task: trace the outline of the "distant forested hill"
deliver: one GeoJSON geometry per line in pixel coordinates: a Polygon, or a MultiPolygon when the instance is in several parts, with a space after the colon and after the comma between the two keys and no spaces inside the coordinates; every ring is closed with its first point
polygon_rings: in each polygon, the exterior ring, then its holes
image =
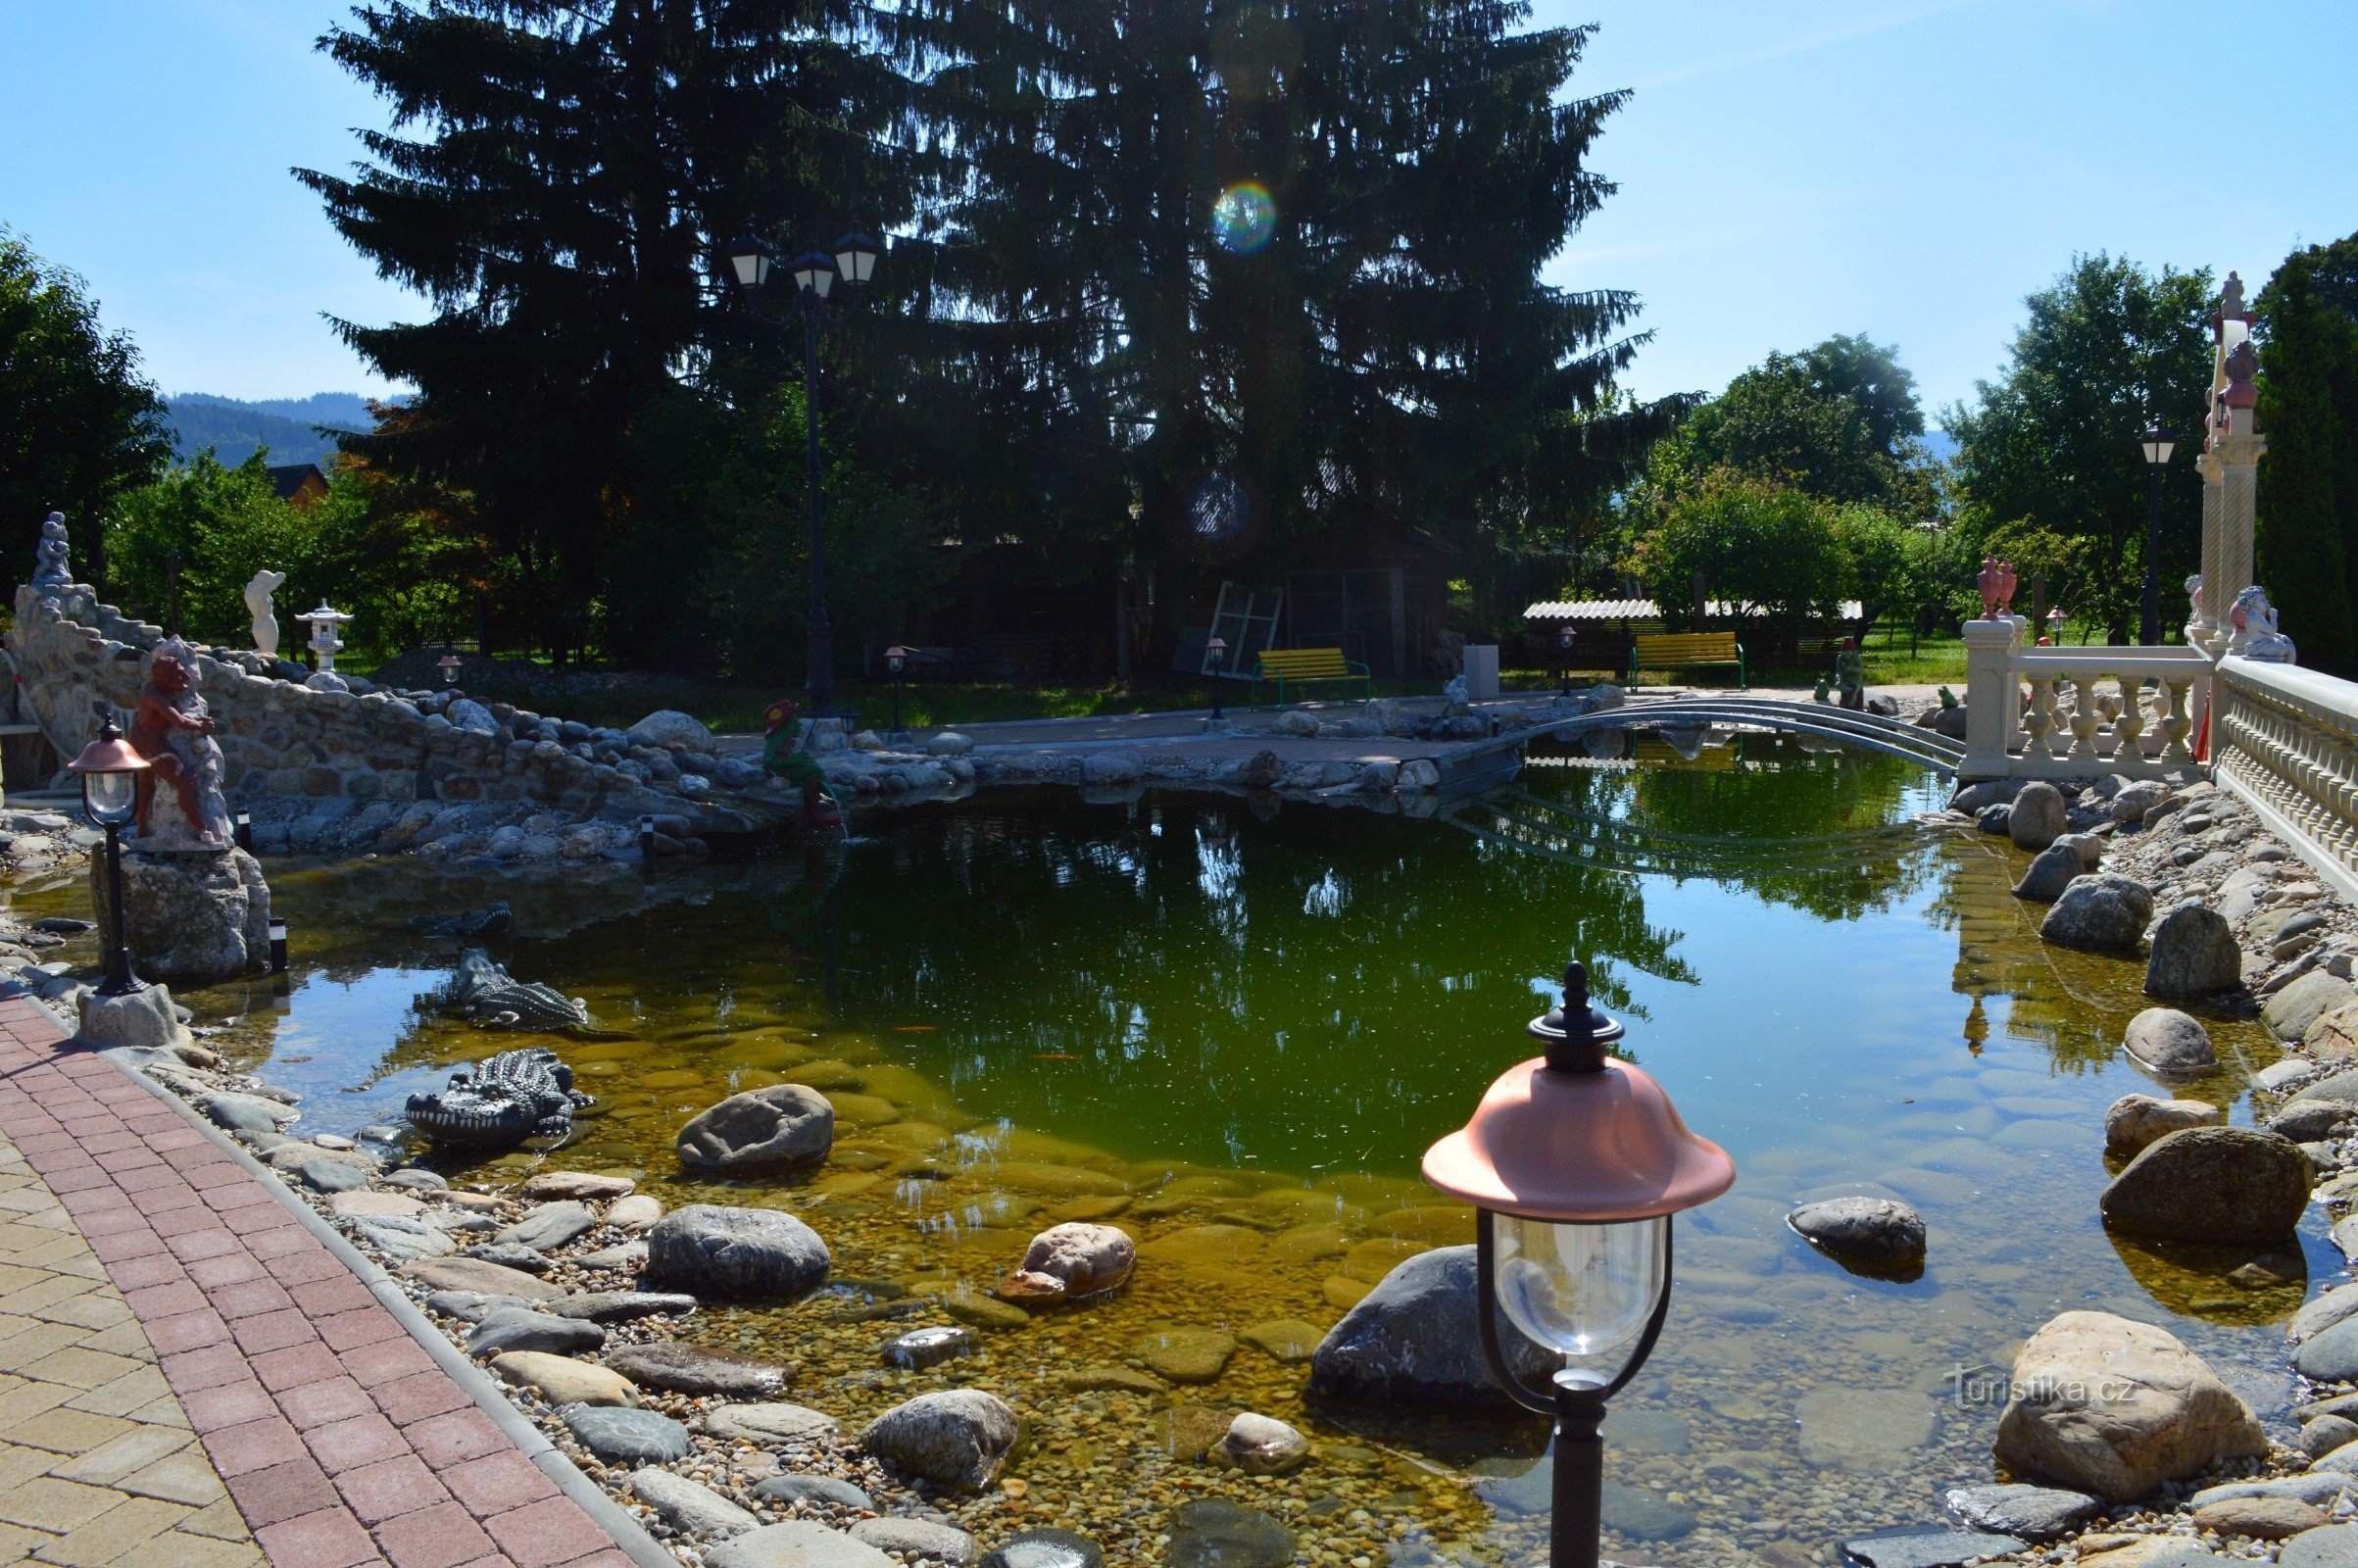
{"type": "Polygon", "coordinates": [[[315,463],[323,465],[337,450],[332,436],[319,433],[319,428],[354,431],[370,428],[366,399],[357,393],[319,393],[307,398],[244,401],[199,393],[182,393],[167,399],[176,455],[183,461],[210,447],[223,465],[236,466],[260,446],[269,447],[270,464],[315,463]]]}

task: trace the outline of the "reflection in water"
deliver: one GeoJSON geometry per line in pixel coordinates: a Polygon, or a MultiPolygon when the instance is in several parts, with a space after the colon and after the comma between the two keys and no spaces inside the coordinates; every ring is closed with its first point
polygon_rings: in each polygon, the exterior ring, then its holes
{"type": "MultiPolygon", "coordinates": [[[[802,1360],[798,1397],[854,1421],[924,1385],[875,1371],[878,1303],[991,1282],[1054,1219],[1117,1216],[1143,1244],[1134,1284],[1103,1304],[1045,1316],[958,1368],[1019,1398],[1038,1433],[1015,1466],[1030,1502],[975,1501],[963,1516],[994,1539],[1043,1520],[1091,1530],[1123,1561],[1154,1561],[1175,1481],[1277,1513],[1319,1560],[1528,1559],[1546,1530],[1541,1428],[1304,1405],[1302,1369],[1249,1346],[1169,1410],[1123,1392],[1043,1393],[1037,1375],[1124,1363],[1151,1328],[1331,1322],[1404,1254],[1471,1237],[1468,1220],[1414,1180],[1416,1157],[1529,1043],[1522,1030],[1574,956],[1694,1127],[1729,1148],[1743,1173],[1732,1195],[1680,1221],[1678,1280],[1662,1348],[1614,1411],[1609,1552],[1627,1561],[1796,1564],[1842,1533],[1937,1515],[1942,1487],[1987,1479],[1995,1408],[1959,1370],[2005,1365],[2014,1343],[2059,1309],[2088,1305],[2168,1323],[2266,1411],[2284,1406],[2280,1321],[2301,1286],[2227,1281],[2248,1255],[2114,1243],[2096,1222],[2105,1104],[2146,1085],[2114,1051],[2140,999],[2137,964],[2044,948],[2008,887],[2023,857],[1997,840],[1912,825],[1939,798],[1920,772],[1747,736],[1675,756],[1536,758],[1513,790],[1432,822],[1295,806],[1268,822],[1235,803],[1179,797],[1098,807],[1006,798],[880,819],[839,855],[670,872],[522,876],[380,862],[275,876],[297,939],[291,997],[224,990],[191,996],[238,1058],[307,1096],[300,1130],[353,1131],[463,1061],[516,1041],[413,1011],[458,952],[405,929],[411,916],[508,899],[520,934],[492,945],[511,972],[585,998],[609,1036],[557,1043],[599,1102],[564,1161],[641,1172],[658,1197],[794,1205],[826,1236],[853,1294],[699,1318],[701,1337],[802,1360]],[[681,1182],[669,1147],[684,1119],[730,1092],[794,1077],[836,1100],[837,1154],[812,1177],[733,1189],[681,1182]],[[1793,1201],[1847,1191],[1903,1197],[1926,1214],[1932,1254],[1912,1282],[1847,1275],[1784,1226],[1793,1201]],[[1170,1453],[1177,1435],[1240,1406],[1294,1420],[1318,1439],[1319,1458],[1291,1483],[1246,1482],[1170,1453]]],[[[2253,1025],[2211,1019],[2224,1058],[2264,1065],[2270,1049],[2253,1025]]],[[[2233,1068],[2180,1092],[2236,1103],[2233,1068]]]]}

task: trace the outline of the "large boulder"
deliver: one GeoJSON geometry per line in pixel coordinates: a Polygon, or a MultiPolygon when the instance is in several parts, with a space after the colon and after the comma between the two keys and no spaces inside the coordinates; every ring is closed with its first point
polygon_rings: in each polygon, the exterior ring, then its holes
{"type": "Polygon", "coordinates": [[[2293,1355],[2294,1368],[2315,1383],[2345,1383],[2358,1380],[2358,1317],[2343,1317],[2310,1336],[2299,1345],[2293,1355]]]}
{"type": "Polygon", "coordinates": [[[892,1462],[907,1473],[949,1486],[978,1490],[989,1485],[1014,1445],[1018,1431],[1015,1413],[998,1397],[979,1390],[958,1389],[921,1395],[884,1412],[861,1434],[860,1445],[867,1451],[892,1462]]]}
{"type": "Polygon", "coordinates": [[[1034,1238],[1018,1270],[1002,1283],[999,1294],[1017,1300],[1056,1300],[1075,1298],[1113,1290],[1125,1281],[1135,1265],[1136,1250],[1131,1238],[1119,1228],[1104,1224],[1069,1222],[1052,1227],[1034,1238]]]}
{"type": "Polygon", "coordinates": [[[2053,905],[2071,883],[2088,871],[2083,857],[2075,847],[2058,841],[2038,854],[2020,881],[2011,890],[2014,896],[2030,902],[2053,905]]]}
{"type": "Polygon", "coordinates": [[[2094,952],[2134,952],[2152,915],[2152,893],[2141,883],[2117,873],[2098,873],[2078,878],[2065,889],[2039,926],[2039,937],[2060,946],[2094,952]]]}
{"type": "Polygon", "coordinates": [[[697,1115],[682,1128],[675,1145],[682,1166],[694,1173],[720,1174],[795,1168],[824,1161],[832,1147],[834,1123],[833,1106],[819,1091],[788,1082],[734,1095],[697,1115]]]}
{"type": "Polygon", "coordinates": [[[676,1341],[655,1341],[627,1346],[607,1355],[606,1364],[642,1388],[735,1400],[761,1401],[782,1391],[791,1379],[789,1367],[736,1351],[676,1341]]]}
{"type": "Polygon", "coordinates": [[[2216,1051],[2202,1023],[2177,1008],[2145,1008],[2134,1017],[2125,1030],[2123,1048],[2140,1065],[2160,1076],[2192,1076],[2210,1071],[2217,1066],[2216,1051]]]}
{"type": "Polygon", "coordinates": [[[1851,1262],[1889,1270],[1922,1263],[1926,1252],[1926,1227],[1920,1215],[1904,1202],[1866,1197],[1846,1197],[1803,1204],[1788,1215],[1789,1224],[1799,1234],[1828,1252],[1851,1262]]]}
{"type": "Polygon", "coordinates": [[[2049,1321],[2027,1342],[2014,1363],[2011,1399],[2002,1413],[1993,1448],[1998,1459],[2018,1474],[2039,1476],[2118,1504],[2146,1497],[2167,1482],[2190,1476],[2223,1459],[2265,1456],[2269,1443],[2251,1409],[2176,1338],[2160,1328],[2102,1312],[2068,1311],[2049,1321]]]}
{"type": "Polygon", "coordinates": [[[86,988],[78,992],[75,1043],[94,1050],[124,1048],[134,1051],[169,1053],[176,1059],[176,1048],[193,1040],[174,1007],[168,985],[156,984],[124,997],[100,997],[95,990],[86,988]]]}
{"type": "Polygon", "coordinates": [[[2169,785],[2156,780],[2142,780],[2128,784],[2120,789],[2110,803],[2109,813],[2114,821],[2124,824],[2142,821],[2151,809],[2170,797],[2171,791],[2169,785]]]}
{"type": "Polygon", "coordinates": [[[2196,1127],[2223,1125],[2226,1113],[2217,1105],[2194,1100],[2163,1100],[2134,1093],[2117,1100],[2106,1111],[2105,1126],[2107,1152],[2132,1156],[2168,1134],[2196,1127]]]}
{"type": "Polygon", "coordinates": [[[2242,985],[2240,947],[2227,919],[2197,900],[2186,900],[2172,908],[2153,931],[2144,988],[2147,994],[2165,1000],[2192,1000],[2237,989],[2242,985]]]}
{"type": "Polygon", "coordinates": [[[625,731],[625,740],[632,745],[705,753],[714,750],[714,736],[709,728],[690,714],[678,710],[661,710],[649,714],[625,731]]]}
{"type": "MultiPolygon", "coordinates": [[[[142,977],[197,985],[267,972],[270,961],[270,892],[258,861],[243,850],[229,849],[150,855],[125,852],[121,857],[124,906],[124,935],[142,977]]],[[[90,886],[100,929],[111,930],[112,898],[103,857],[92,857],[90,886]]]]}
{"type": "Polygon", "coordinates": [[[850,1535],[811,1521],[798,1519],[762,1526],[703,1547],[700,1554],[707,1568],[900,1568],[897,1560],[879,1548],[850,1535]]]}
{"type": "Polygon", "coordinates": [[[2019,847],[2036,852],[2044,850],[2069,829],[2068,808],[2060,792],[2052,783],[2034,781],[2025,785],[2015,797],[2007,821],[2008,837],[2019,847]]]}
{"type": "Polygon", "coordinates": [[[816,1287],[826,1276],[832,1261],[824,1242],[801,1219],[775,1210],[695,1204],[668,1213],[648,1231],[644,1283],[651,1290],[683,1292],[708,1298],[752,1299],[801,1297],[816,1287]]]}
{"type": "MultiPolygon", "coordinates": [[[[1495,1409],[1508,1402],[1492,1376],[1479,1346],[1475,1246],[1436,1249],[1413,1256],[1396,1266],[1330,1330],[1313,1354],[1309,1387],[1317,1393],[1370,1400],[1425,1402],[1495,1409]]],[[[1527,1340],[1500,1316],[1497,1327],[1511,1368],[1527,1381],[1544,1388],[1560,1363],[1554,1356],[1527,1340]]]]}
{"type": "Polygon", "coordinates": [[[2106,1224],[2123,1232],[2177,1240],[2230,1245],[2290,1242],[2308,1201],[2313,1173],[2308,1157],[2297,1145],[2270,1131],[2220,1126],[2191,1128],[2163,1136],[2138,1153],[2104,1192],[2099,1204],[2106,1224]]]}
{"type": "Polygon", "coordinates": [[[2358,989],[2323,968],[2313,969],[2290,982],[2269,999],[2262,1012],[2262,1020],[2281,1041],[2300,1040],[2318,1019],[2358,999],[2358,989]]]}

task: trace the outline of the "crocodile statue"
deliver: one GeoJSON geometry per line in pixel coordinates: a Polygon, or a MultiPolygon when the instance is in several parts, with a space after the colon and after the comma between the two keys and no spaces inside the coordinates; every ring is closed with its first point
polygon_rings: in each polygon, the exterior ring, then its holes
{"type": "Polygon", "coordinates": [[[497,1054],[455,1072],[444,1089],[410,1096],[405,1109],[408,1122],[438,1144],[474,1148],[510,1148],[528,1138],[560,1138],[570,1131],[574,1107],[591,1103],[593,1098],[574,1090],[571,1069],[547,1048],[536,1047],[497,1054]]]}
{"type": "Polygon", "coordinates": [[[481,1027],[527,1031],[558,1032],[587,1030],[592,1024],[584,1003],[567,998],[547,985],[515,981],[480,949],[465,950],[453,978],[426,999],[436,1010],[462,1017],[481,1027]]]}

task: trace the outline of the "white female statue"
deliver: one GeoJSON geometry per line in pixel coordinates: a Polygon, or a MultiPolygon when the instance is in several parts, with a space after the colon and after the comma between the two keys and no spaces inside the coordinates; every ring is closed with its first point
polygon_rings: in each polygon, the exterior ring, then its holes
{"type": "Polygon", "coordinates": [[[252,616],[252,631],[257,650],[266,657],[276,658],[280,628],[274,613],[272,595],[286,580],[286,573],[263,569],[257,572],[244,589],[244,599],[252,616]]]}

